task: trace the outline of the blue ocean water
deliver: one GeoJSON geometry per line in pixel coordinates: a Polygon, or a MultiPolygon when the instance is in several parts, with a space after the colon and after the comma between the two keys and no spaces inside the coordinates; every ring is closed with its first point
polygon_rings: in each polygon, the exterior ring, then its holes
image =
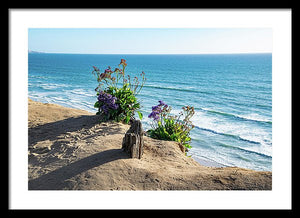
{"type": "Polygon", "coordinates": [[[147,80],[145,85],[138,97],[141,103],[144,116],[143,123],[145,129],[149,129],[151,120],[147,117],[151,111],[151,107],[158,104],[158,100],[162,100],[173,108],[173,113],[179,113],[184,105],[194,106],[196,112],[192,120],[196,127],[191,131],[192,143],[192,148],[189,153],[193,157],[227,166],[235,166],[258,170],[272,171],[272,54],[183,55],[112,55],[28,53],[28,88],[29,98],[43,102],[54,103],[69,107],[82,109],[97,113],[93,106],[96,100],[96,94],[94,90],[98,84],[92,74],[93,66],[97,66],[102,73],[109,65],[113,70],[120,62],[121,58],[126,59],[127,64],[126,73],[135,76],[139,75],[143,70],[146,74],[147,80]]]}

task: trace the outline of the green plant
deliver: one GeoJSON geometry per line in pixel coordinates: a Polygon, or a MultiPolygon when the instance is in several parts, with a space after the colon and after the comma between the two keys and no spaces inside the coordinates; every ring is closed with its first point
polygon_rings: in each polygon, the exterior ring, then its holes
{"type": "MultiPolygon", "coordinates": [[[[137,100],[136,96],[135,96],[133,91],[129,88],[127,83],[126,83],[120,88],[112,87],[108,87],[107,92],[108,93],[117,98],[116,102],[119,106],[117,109],[112,112],[112,117],[117,121],[125,121],[127,124],[134,115],[134,112],[139,109],[140,109],[140,104],[137,100]]],[[[138,111],[137,111],[139,115],[140,119],[142,119],[142,114],[138,111]]]]}
{"type": "Polygon", "coordinates": [[[127,64],[125,59],[121,59],[121,63],[117,66],[122,66],[122,68],[116,68],[113,72],[109,66],[102,74],[97,67],[93,66],[94,70],[93,73],[96,78],[98,82],[98,87],[94,90],[97,92],[98,100],[94,105],[98,110],[97,114],[103,115],[106,120],[110,120],[121,121],[127,123],[133,118],[136,111],[138,114],[140,119],[144,118],[142,114],[139,110],[141,106],[137,99],[136,95],[140,92],[146,80],[144,71],[140,75],[142,78],[141,83],[137,76],[132,81],[129,74],[126,80],[125,73],[125,69],[127,64]]]}
{"type": "Polygon", "coordinates": [[[150,137],[157,139],[167,140],[174,141],[178,142],[182,151],[186,154],[191,147],[190,143],[191,139],[189,135],[190,135],[190,131],[195,127],[190,120],[195,112],[193,107],[188,106],[182,107],[183,111],[178,114],[180,115],[171,116],[170,112],[171,112],[172,108],[160,100],[158,105],[152,107],[152,111],[148,117],[153,118],[152,129],[148,130],[148,133],[150,137]],[[183,117],[183,119],[179,118],[183,117]]]}

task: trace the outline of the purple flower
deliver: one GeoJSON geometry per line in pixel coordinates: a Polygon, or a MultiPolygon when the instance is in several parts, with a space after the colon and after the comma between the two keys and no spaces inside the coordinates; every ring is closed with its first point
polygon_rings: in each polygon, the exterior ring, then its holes
{"type": "Polygon", "coordinates": [[[167,105],[162,101],[160,100],[158,101],[160,106],[167,105]]]}
{"type": "Polygon", "coordinates": [[[154,111],[152,111],[149,115],[148,117],[151,118],[155,119],[153,120],[158,120],[159,118],[159,113],[158,113],[154,111]]]}
{"type": "Polygon", "coordinates": [[[148,116],[149,118],[153,118],[155,122],[156,121],[159,120],[160,117],[163,113],[164,112],[167,110],[168,106],[168,105],[164,103],[164,102],[160,100],[158,105],[154,106],[152,106],[152,111],[148,116]],[[162,108],[163,106],[163,110],[162,108]]]}
{"type": "Polygon", "coordinates": [[[161,107],[158,105],[156,106],[152,106],[152,111],[161,111],[161,107]]]}
{"type": "Polygon", "coordinates": [[[100,104],[101,105],[100,108],[105,114],[108,114],[109,110],[111,109],[115,110],[118,109],[119,105],[117,104],[116,103],[117,98],[103,91],[99,92],[98,101],[100,104]]]}

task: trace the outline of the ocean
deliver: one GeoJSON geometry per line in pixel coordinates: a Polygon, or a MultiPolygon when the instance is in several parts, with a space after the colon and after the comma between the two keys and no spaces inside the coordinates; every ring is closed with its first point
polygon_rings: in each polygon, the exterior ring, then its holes
{"type": "Polygon", "coordinates": [[[272,54],[230,54],[186,55],[132,55],[76,54],[28,53],[28,97],[34,100],[46,103],[53,103],[68,107],[83,109],[94,113],[98,111],[93,107],[97,99],[95,90],[97,82],[92,72],[94,66],[98,67],[102,73],[109,65],[113,69],[117,68],[122,58],[127,61],[126,74],[133,76],[139,76],[141,72],[145,72],[147,80],[142,90],[137,97],[141,103],[144,117],[142,121],[144,129],[149,129],[151,121],[148,117],[151,111],[152,106],[157,105],[160,99],[172,107],[172,112],[178,114],[183,106],[189,105],[194,107],[196,112],[192,120],[195,127],[191,132],[192,146],[188,154],[195,158],[221,166],[234,166],[263,171],[272,171],[272,54]]]}

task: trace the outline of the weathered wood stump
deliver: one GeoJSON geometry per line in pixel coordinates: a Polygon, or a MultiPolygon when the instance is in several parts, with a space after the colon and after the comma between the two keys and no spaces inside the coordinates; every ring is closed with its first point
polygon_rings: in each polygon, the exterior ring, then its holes
{"type": "Polygon", "coordinates": [[[122,149],[127,153],[128,153],[131,158],[136,158],[141,159],[143,152],[143,144],[144,146],[143,134],[144,134],[141,121],[139,120],[134,120],[129,129],[125,134],[122,144],[122,149]]]}

